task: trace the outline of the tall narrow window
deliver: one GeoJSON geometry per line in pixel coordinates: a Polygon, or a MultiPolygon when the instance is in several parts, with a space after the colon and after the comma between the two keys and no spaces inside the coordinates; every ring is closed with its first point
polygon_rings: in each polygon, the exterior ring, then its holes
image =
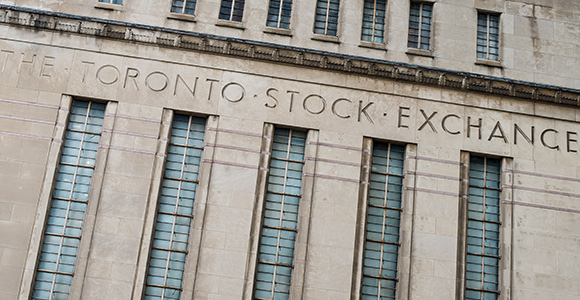
{"type": "Polygon", "coordinates": [[[480,12],[478,13],[477,36],[477,58],[480,59],[499,61],[499,15],[487,13],[480,12]]]}
{"type": "Polygon", "coordinates": [[[298,215],[301,192],[306,136],[305,132],[293,130],[276,128],[274,134],[264,211],[254,295],[254,299],[289,299],[294,256],[294,248],[298,227],[298,215]]]}
{"type": "Polygon", "coordinates": [[[361,300],[380,299],[395,299],[396,293],[398,256],[400,244],[400,222],[402,210],[402,194],[403,176],[404,146],[376,142],[373,146],[369,193],[367,207],[365,244],[364,248],[363,271],[361,294],[361,300]]]}
{"type": "Polygon", "coordinates": [[[340,0],[318,0],[317,3],[315,20],[314,33],[326,35],[331,36],[337,36],[338,27],[338,23],[339,9],[340,0]]]}
{"type": "Polygon", "coordinates": [[[242,21],[245,0],[222,0],[221,5],[219,16],[219,19],[240,22],[242,21]]]}
{"type": "Polygon", "coordinates": [[[104,3],[111,4],[121,5],[123,4],[123,0],[99,0],[100,3],[104,3]]]}
{"type": "Polygon", "coordinates": [[[431,23],[432,13],[432,4],[428,3],[415,2],[411,2],[409,22],[408,47],[411,48],[426,50],[430,50],[431,23]]]}
{"type": "Polygon", "coordinates": [[[191,116],[176,114],[173,122],[165,170],[157,213],[145,291],[145,299],[180,299],[184,269],[188,250],[188,242],[191,224],[194,214],[194,204],[201,158],[204,143],[205,119],[191,116]]]}
{"type": "Polygon", "coordinates": [[[362,35],[361,40],[378,43],[384,43],[385,16],[386,12],[386,0],[364,0],[363,20],[362,31],[362,35]]]}
{"type": "Polygon", "coordinates": [[[494,300],[498,298],[499,292],[500,228],[500,177],[501,163],[499,159],[473,156],[470,159],[467,216],[467,229],[465,271],[465,299],[472,300],[494,300]]]}
{"type": "Polygon", "coordinates": [[[196,0],[173,0],[171,10],[172,13],[184,14],[189,15],[195,15],[196,0]]]}
{"type": "Polygon", "coordinates": [[[104,104],[75,100],[73,103],[55,186],[52,197],[46,227],[44,233],[42,247],[34,285],[32,299],[67,299],[69,294],[74,273],[78,249],[80,243],[89,194],[102,127],[105,110],[104,104]]]}
{"type": "Polygon", "coordinates": [[[267,26],[276,28],[289,29],[290,27],[290,23],[292,7],[292,0],[270,0],[269,8],[268,13],[267,26]]]}

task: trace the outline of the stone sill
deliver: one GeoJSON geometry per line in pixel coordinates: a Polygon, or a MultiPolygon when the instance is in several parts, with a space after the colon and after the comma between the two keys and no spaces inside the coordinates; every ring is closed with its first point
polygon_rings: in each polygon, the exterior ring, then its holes
{"type": "Polygon", "coordinates": [[[293,37],[292,32],[290,29],[277,28],[271,27],[270,27],[266,27],[263,32],[265,33],[272,34],[287,36],[293,37]]]}
{"type": "Polygon", "coordinates": [[[168,19],[179,20],[181,21],[196,22],[196,18],[195,15],[191,15],[175,13],[170,13],[170,15],[166,18],[168,19]]]}
{"type": "Polygon", "coordinates": [[[434,58],[432,50],[427,50],[411,48],[408,48],[406,52],[407,55],[423,56],[424,57],[434,58]]]}
{"type": "Polygon", "coordinates": [[[318,41],[334,43],[338,44],[340,43],[339,38],[338,36],[329,36],[318,34],[314,34],[314,36],[310,39],[318,41]]]}
{"type": "Polygon", "coordinates": [[[121,11],[123,10],[123,6],[122,5],[107,3],[98,2],[94,7],[94,8],[108,10],[117,11],[121,11]]]}
{"type": "Polygon", "coordinates": [[[225,20],[222,20],[218,19],[216,24],[215,24],[216,26],[233,28],[235,29],[244,30],[245,28],[243,23],[241,22],[225,20]]]}
{"type": "Polygon", "coordinates": [[[490,67],[503,68],[501,61],[497,61],[481,59],[477,59],[475,63],[477,65],[481,65],[490,67]]]}
{"type": "Polygon", "coordinates": [[[380,43],[364,41],[361,41],[359,45],[357,46],[364,48],[378,49],[379,50],[387,51],[385,43],[380,43]]]}

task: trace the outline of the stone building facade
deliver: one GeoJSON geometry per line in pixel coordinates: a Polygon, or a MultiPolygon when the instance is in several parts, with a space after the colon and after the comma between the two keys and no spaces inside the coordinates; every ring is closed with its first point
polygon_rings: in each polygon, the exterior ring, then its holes
{"type": "Polygon", "coordinates": [[[580,2],[567,0],[507,0],[344,1],[334,0],[285,1],[135,1],[131,0],[55,1],[0,0],[0,299],[535,299],[580,300],[580,89],[580,2]]]}

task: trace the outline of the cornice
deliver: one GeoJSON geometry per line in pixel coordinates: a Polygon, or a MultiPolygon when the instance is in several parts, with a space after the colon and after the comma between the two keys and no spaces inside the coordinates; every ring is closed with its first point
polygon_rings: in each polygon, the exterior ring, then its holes
{"type": "Polygon", "coordinates": [[[27,28],[48,30],[70,34],[71,33],[99,38],[113,39],[130,43],[134,42],[178,49],[185,51],[193,51],[279,63],[345,73],[397,80],[417,84],[434,86],[524,99],[528,100],[576,107],[580,106],[580,90],[471,73],[422,66],[316,50],[199,33],[132,23],[38,10],[14,6],[0,5],[0,23],[27,28]]]}

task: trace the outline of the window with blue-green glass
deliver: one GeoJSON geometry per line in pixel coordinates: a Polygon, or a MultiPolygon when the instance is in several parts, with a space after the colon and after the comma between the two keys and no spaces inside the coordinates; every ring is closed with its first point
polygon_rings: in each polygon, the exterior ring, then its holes
{"type": "Polygon", "coordinates": [[[339,10],[340,0],[318,0],[317,3],[315,17],[314,33],[319,34],[331,36],[337,36],[338,30],[338,24],[339,10]]]}
{"type": "Polygon", "coordinates": [[[296,235],[298,231],[298,214],[301,194],[306,138],[306,132],[287,129],[276,128],[274,133],[266,196],[264,207],[255,284],[254,293],[254,299],[289,299],[293,266],[296,235]]]}
{"type": "Polygon", "coordinates": [[[499,26],[500,16],[496,14],[482,12],[478,12],[477,29],[477,58],[482,59],[495,61],[499,61],[499,26]]]}
{"type": "Polygon", "coordinates": [[[67,126],[66,133],[55,185],[51,201],[38,264],[33,288],[32,299],[68,299],[74,272],[90,190],[105,111],[105,104],[75,100],[72,105],[69,122],[67,126]]]}
{"type": "Polygon", "coordinates": [[[500,181],[501,169],[501,161],[497,159],[475,156],[471,156],[469,171],[469,190],[467,210],[467,228],[465,274],[465,299],[472,300],[496,300],[499,295],[499,272],[500,250],[500,201],[501,185],[500,181]]]}
{"type": "Polygon", "coordinates": [[[292,0],[270,0],[268,11],[267,22],[267,26],[275,28],[290,29],[290,23],[292,8],[292,0]]]}
{"type": "Polygon", "coordinates": [[[384,43],[385,22],[386,10],[386,0],[364,0],[363,18],[362,31],[362,35],[361,39],[365,41],[377,43],[384,43]]]}
{"type": "Polygon", "coordinates": [[[161,192],[158,205],[145,289],[145,299],[179,299],[183,288],[183,277],[188,249],[188,243],[194,212],[194,205],[202,153],[204,144],[204,136],[206,120],[202,118],[178,114],[175,114],[172,126],[161,192]]]}
{"type": "Polygon", "coordinates": [[[123,4],[123,0],[99,0],[100,3],[106,3],[110,4],[121,5],[123,4]]]}
{"type": "Polygon", "coordinates": [[[400,225],[402,209],[403,169],[405,146],[386,143],[375,142],[372,151],[372,159],[367,206],[363,263],[363,274],[361,290],[361,300],[380,299],[395,299],[398,279],[398,256],[400,244],[400,225]]]}
{"type": "Polygon", "coordinates": [[[222,0],[221,3],[219,15],[219,19],[223,20],[240,22],[242,21],[244,8],[245,0],[222,0]]]}
{"type": "Polygon", "coordinates": [[[174,13],[180,14],[193,15],[195,14],[196,0],[173,0],[171,8],[171,12],[174,13]]]}
{"type": "Polygon", "coordinates": [[[420,2],[411,2],[410,7],[408,42],[408,47],[423,50],[430,50],[430,44],[432,16],[433,4],[420,2]]]}

